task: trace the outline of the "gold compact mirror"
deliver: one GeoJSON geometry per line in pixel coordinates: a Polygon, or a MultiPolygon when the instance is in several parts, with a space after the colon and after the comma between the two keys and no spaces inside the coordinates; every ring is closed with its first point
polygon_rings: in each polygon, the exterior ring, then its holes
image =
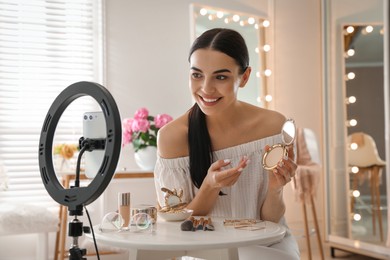
{"type": "Polygon", "coordinates": [[[262,162],[263,168],[267,170],[271,170],[277,167],[278,163],[282,160],[284,156],[288,156],[288,146],[292,144],[295,140],[296,134],[296,128],[295,123],[293,119],[287,119],[283,125],[281,133],[282,135],[282,143],[276,144],[272,146],[264,153],[262,162]]]}

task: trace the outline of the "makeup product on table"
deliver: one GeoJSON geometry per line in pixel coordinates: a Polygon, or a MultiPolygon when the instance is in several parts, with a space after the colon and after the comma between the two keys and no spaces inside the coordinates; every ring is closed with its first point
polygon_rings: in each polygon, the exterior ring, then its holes
{"type": "Polygon", "coordinates": [[[122,217],[124,222],[123,227],[124,231],[125,230],[129,229],[130,217],[130,193],[128,192],[124,193],[119,193],[118,196],[118,211],[119,213],[122,217]]]}

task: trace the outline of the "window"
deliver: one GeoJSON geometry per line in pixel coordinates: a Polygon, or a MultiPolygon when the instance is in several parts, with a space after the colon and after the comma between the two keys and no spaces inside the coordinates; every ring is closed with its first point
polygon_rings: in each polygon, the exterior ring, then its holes
{"type": "MultiPolygon", "coordinates": [[[[101,1],[91,0],[0,0],[0,160],[6,169],[8,180],[8,189],[0,192],[0,202],[30,202],[48,207],[57,205],[48,194],[42,183],[38,162],[38,148],[41,128],[48,110],[54,100],[63,89],[72,84],[79,81],[88,81],[101,82],[102,58],[102,22],[101,1]]],[[[69,122],[68,127],[63,127],[60,131],[56,131],[56,137],[63,142],[75,142],[74,135],[81,135],[82,127],[75,127],[73,123],[82,124],[81,112],[94,111],[96,108],[92,98],[87,97],[86,101],[72,107],[71,111],[66,111],[61,118],[61,122],[69,122]]]]}

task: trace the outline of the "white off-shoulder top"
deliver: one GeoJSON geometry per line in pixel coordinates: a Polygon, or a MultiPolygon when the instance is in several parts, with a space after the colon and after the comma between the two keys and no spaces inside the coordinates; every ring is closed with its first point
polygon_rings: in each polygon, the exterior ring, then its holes
{"type": "MultiPolygon", "coordinates": [[[[227,195],[219,196],[213,209],[209,214],[211,216],[220,217],[243,218],[253,218],[260,219],[260,210],[267,194],[268,180],[268,172],[262,168],[262,158],[265,146],[280,143],[282,138],[280,134],[261,139],[216,151],[213,154],[214,160],[225,159],[230,159],[231,163],[228,167],[236,166],[244,155],[250,159],[249,163],[242,173],[238,180],[233,186],[224,188],[221,191],[227,195]]],[[[164,192],[160,191],[162,187],[179,190],[183,188],[183,194],[182,201],[189,203],[194,197],[199,190],[192,184],[189,168],[189,156],[171,159],[165,159],[158,156],[154,172],[156,192],[160,206],[165,206],[164,192]]]]}

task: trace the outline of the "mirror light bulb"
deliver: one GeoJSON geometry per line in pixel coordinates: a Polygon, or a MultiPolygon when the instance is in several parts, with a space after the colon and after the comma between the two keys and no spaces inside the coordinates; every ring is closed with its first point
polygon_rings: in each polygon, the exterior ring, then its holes
{"type": "Polygon", "coordinates": [[[270,26],[270,22],[268,20],[264,20],[262,24],[264,27],[269,27],[270,26]]]}
{"type": "Polygon", "coordinates": [[[361,215],[356,213],[356,214],[353,215],[353,219],[356,221],[360,221],[361,219],[361,215]]]}
{"type": "Polygon", "coordinates": [[[255,49],[256,54],[257,53],[259,53],[259,48],[257,46],[255,49]]]}
{"type": "Polygon", "coordinates": [[[220,18],[221,18],[225,15],[224,14],[222,11],[218,11],[217,13],[217,17],[220,18]]]}
{"type": "Polygon", "coordinates": [[[349,72],[347,75],[347,79],[352,80],[354,79],[356,75],[355,74],[354,72],[349,72]]]}
{"type": "Polygon", "coordinates": [[[255,29],[259,29],[259,25],[257,24],[255,24],[254,27],[255,29]]]}
{"type": "Polygon", "coordinates": [[[270,45],[266,44],[263,46],[263,50],[266,52],[270,51],[271,48],[270,45]]]}
{"type": "Polygon", "coordinates": [[[227,18],[225,18],[224,21],[227,25],[229,23],[229,19],[227,18]]]}
{"type": "Polygon", "coordinates": [[[253,24],[255,23],[255,19],[253,17],[249,17],[248,19],[248,23],[252,25],[253,24]]]}
{"type": "Polygon", "coordinates": [[[347,56],[350,57],[354,56],[355,52],[355,50],[351,48],[351,50],[350,48],[347,52],[347,56]]]}
{"type": "Polygon", "coordinates": [[[349,34],[354,32],[354,27],[352,26],[348,26],[346,29],[347,33],[349,34]]]}
{"type": "Polygon", "coordinates": [[[266,69],[264,72],[264,75],[268,77],[271,76],[272,72],[270,69],[266,69]]]}
{"type": "Polygon", "coordinates": [[[239,25],[240,23],[240,26],[244,26],[245,25],[244,21],[240,21],[239,25]]]}
{"type": "Polygon", "coordinates": [[[355,103],[356,101],[356,97],[355,96],[352,96],[348,97],[348,103],[351,104],[355,103]]]}
{"type": "Polygon", "coordinates": [[[265,101],[267,102],[271,102],[273,98],[272,99],[272,95],[269,95],[269,94],[265,96],[265,101]]]}
{"type": "Polygon", "coordinates": [[[359,172],[359,168],[357,166],[353,166],[351,169],[351,172],[355,174],[359,172]]]}
{"type": "Polygon", "coordinates": [[[256,77],[260,78],[261,75],[260,72],[256,72],[256,77]]]}
{"type": "Polygon", "coordinates": [[[365,30],[368,34],[369,33],[373,32],[373,28],[374,30],[373,26],[372,26],[368,25],[370,26],[366,26],[365,30]]]}
{"type": "Polygon", "coordinates": [[[353,197],[358,198],[356,197],[360,197],[360,191],[356,190],[355,189],[352,193],[353,197]]]}
{"type": "Polygon", "coordinates": [[[203,9],[200,9],[200,13],[203,17],[204,16],[207,14],[207,10],[205,8],[201,8],[203,9]]]}
{"type": "Polygon", "coordinates": [[[240,20],[240,16],[238,15],[233,15],[233,20],[234,22],[238,22],[240,20]]]}
{"type": "Polygon", "coordinates": [[[357,150],[358,147],[357,143],[352,143],[351,142],[350,147],[352,150],[357,150]]]}
{"type": "Polygon", "coordinates": [[[349,121],[349,125],[352,126],[356,126],[357,124],[357,120],[356,119],[352,119],[349,121]]]}

